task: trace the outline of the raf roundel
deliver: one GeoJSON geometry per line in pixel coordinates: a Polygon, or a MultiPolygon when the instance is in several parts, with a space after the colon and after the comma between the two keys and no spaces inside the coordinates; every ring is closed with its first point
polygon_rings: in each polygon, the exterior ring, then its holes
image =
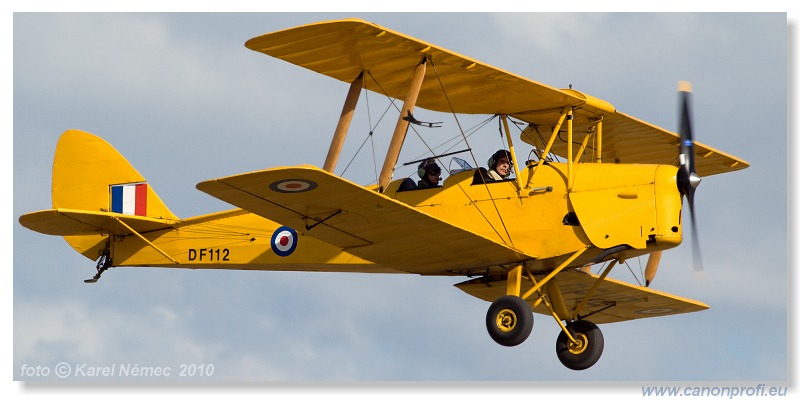
{"type": "Polygon", "coordinates": [[[282,226],[273,233],[271,240],[271,245],[273,252],[279,256],[284,257],[291,255],[297,247],[297,234],[295,230],[289,227],[282,226]]]}
{"type": "Polygon", "coordinates": [[[276,192],[285,193],[296,193],[310,191],[317,187],[317,183],[312,181],[301,179],[287,179],[274,182],[268,186],[270,189],[276,192]]]}

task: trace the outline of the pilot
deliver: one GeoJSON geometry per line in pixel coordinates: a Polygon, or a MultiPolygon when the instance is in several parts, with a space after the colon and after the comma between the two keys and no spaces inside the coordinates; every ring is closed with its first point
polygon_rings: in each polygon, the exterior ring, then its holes
{"type": "Polygon", "coordinates": [[[421,162],[418,168],[418,175],[421,179],[417,182],[418,189],[435,188],[440,187],[439,182],[440,181],[441,169],[434,159],[428,159],[422,162],[421,162]]]}
{"type": "Polygon", "coordinates": [[[511,172],[511,160],[509,151],[502,149],[495,152],[490,158],[487,163],[489,167],[488,175],[490,180],[498,181],[508,179],[511,172]]]}

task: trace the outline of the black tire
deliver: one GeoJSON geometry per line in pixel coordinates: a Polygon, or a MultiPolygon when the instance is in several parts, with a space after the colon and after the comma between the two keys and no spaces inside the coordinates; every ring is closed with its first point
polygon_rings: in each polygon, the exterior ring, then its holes
{"type": "Polygon", "coordinates": [[[499,298],[492,303],[487,313],[486,320],[487,329],[489,334],[494,341],[501,345],[509,347],[518,345],[525,341],[532,331],[534,319],[532,311],[528,303],[519,297],[508,295],[499,298]]]}
{"type": "Polygon", "coordinates": [[[574,370],[583,370],[591,367],[597,362],[602,354],[604,346],[604,339],[602,333],[598,327],[589,321],[580,320],[571,323],[567,325],[574,338],[580,342],[577,346],[571,342],[565,332],[562,330],[557,338],[556,347],[556,351],[558,358],[565,367],[574,370]]]}

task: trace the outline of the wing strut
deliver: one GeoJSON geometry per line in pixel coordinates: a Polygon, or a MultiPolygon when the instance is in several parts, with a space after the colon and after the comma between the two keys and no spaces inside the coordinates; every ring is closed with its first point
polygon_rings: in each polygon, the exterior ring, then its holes
{"type": "Polygon", "coordinates": [[[512,164],[516,171],[515,178],[517,186],[517,192],[518,194],[522,191],[523,187],[521,181],[521,168],[518,164],[508,124],[507,115],[501,115],[500,117],[503,125],[509,149],[509,153],[512,159],[512,164]]]}
{"type": "Polygon", "coordinates": [[[543,165],[545,161],[544,157],[549,154],[554,143],[556,138],[557,138],[562,125],[567,116],[568,112],[571,110],[570,107],[565,107],[562,112],[555,126],[554,126],[552,134],[541,155],[537,164],[532,172],[529,176],[528,180],[524,188],[529,188],[538,169],[543,165]]]}
{"type": "Polygon", "coordinates": [[[350,88],[347,95],[340,118],[333,137],[323,168],[326,171],[333,173],[350,125],[359,96],[363,86],[364,72],[362,71],[351,84],[350,88]]]}
{"type": "Polygon", "coordinates": [[[404,118],[405,113],[411,114],[416,103],[426,72],[427,58],[423,56],[419,64],[415,67],[409,88],[405,98],[401,113],[398,119],[396,126],[379,178],[379,192],[383,192],[391,179],[393,171],[398,159],[409,125],[409,120],[404,118]]]}

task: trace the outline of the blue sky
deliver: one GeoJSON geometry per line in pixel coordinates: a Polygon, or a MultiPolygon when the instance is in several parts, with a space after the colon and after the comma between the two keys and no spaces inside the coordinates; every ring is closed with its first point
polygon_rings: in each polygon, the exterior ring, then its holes
{"type": "MultiPolygon", "coordinates": [[[[119,363],[178,367],[181,363],[214,364],[216,381],[514,381],[621,385],[669,381],[726,382],[787,381],[789,376],[787,174],[787,23],[785,14],[585,14],[537,13],[385,14],[380,13],[284,14],[19,14],[14,15],[13,236],[13,380],[35,380],[19,376],[22,365],[52,366],[61,361],[101,366],[119,363]],[[689,243],[665,254],[653,288],[706,302],[712,309],[700,313],[602,326],[606,345],[602,359],[588,371],[574,372],[562,367],[553,352],[558,329],[550,318],[537,315],[533,335],[515,349],[497,346],[485,332],[484,318],[488,305],[453,288],[454,279],[412,276],[182,270],[143,268],[112,269],[93,287],[81,282],[93,274],[93,263],[73,251],[63,240],[27,231],[16,222],[20,214],[50,207],[50,171],[55,144],[62,131],[73,128],[95,133],[113,144],[146,178],[174,213],[184,218],[230,207],[194,189],[199,181],[280,165],[322,164],[348,85],[248,50],[242,44],[251,37],[300,24],[349,17],[360,17],[557,88],[569,86],[609,101],[620,111],[669,129],[675,129],[678,79],[694,83],[695,135],[700,141],[750,161],[746,171],[706,178],[697,192],[697,210],[705,270],[699,278],[692,271],[689,243]]],[[[359,109],[343,157],[352,155],[368,131],[367,111],[359,109]]],[[[360,155],[346,176],[366,184],[374,177],[371,156],[360,155]]],[[[471,146],[488,154],[500,147],[492,132],[471,146]]],[[[408,137],[408,160],[423,148],[408,137]]],[[[385,146],[376,138],[376,156],[383,158],[385,146]]]]}

